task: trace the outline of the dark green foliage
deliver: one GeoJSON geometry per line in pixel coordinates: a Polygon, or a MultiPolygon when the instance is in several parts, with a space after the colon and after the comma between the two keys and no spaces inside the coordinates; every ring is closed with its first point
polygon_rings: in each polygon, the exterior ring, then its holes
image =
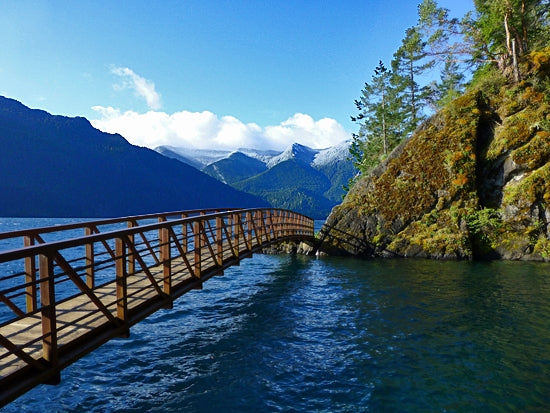
{"type": "Polygon", "coordinates": [[[401,101],[397,95],[398,91],[392,84],[393,73],[385,67],[381,60],[374,71],[370,84],[366,83],[359,100],[354,101],[359,114],[351,119],[359,125],[359,134],[354,134],[350,151],[356,168],[364,175],[380,162],[406,135],[407,129],[404,125],[404,119],[407,114],[399,109],[401,101]]]}
{"type": "Polygon", "coordinates": [[[331,189],[331,182],[324,174],[294,159],[290,159],[276,165],[270,169],[252,178],[232,184],[235,188],[258,196],[266,200],[276,207],[290,209],[301,212],[314,218],[323,219],[328,215],[335,202],[321,195],[331,189]]]}
{"type": "Polygon", "coordinates": [[[381,62],[376,68],[370,84],[366,83],[360,99],[355,101],[359,114],[352,118],[360,128],[354,136],[350,152],[351,158],[363,175],[378,164],[397,143],[412,133],[431,110],[442,108],[464,92],[464,71],[474,67],[472,86],[484,85],[497,92],[505,78],[513,79],[517,84],[526,73],[521,73],[521,58],[531,50],[543,47],[550,43],[550,0],[474,0],[476,12],[470,12],[461,21],[449,18],[449,11],[438,6],[436,0],[423,0],[418,9],[418,24],[408,29],[391,63],[391,71],[387,70],[381,62]],[[425,74],[439,68],[439,80],[422,85],[418,81],[425,74]],[[496,77],[493,68],[497,69],[496,77]]]}
{"type": "Polygon", "coordinates": [[[416,26],[408,29],[400,47],[395,53],[391,64],[393,73],[392,82],[396,92],[396,96],[404,122],[405,130],[406,135],[412,133],[416,128],[424,116],[421,111],[421,105],[424,97],[420,90],[422,90],[418,82],[418,77],[434,65],[433,61],[426,60],[427,54],[425,50],[426,42],[422,39],[420,31],[416,26]]]}
{"type": "Polygon", "coordinates": [[[502,73],[512,78],[517,82],[521,79],[522,75],[519,69],[519,60],[531,51],[545,47],[550,41],[550,2],[546,0],[474,0],[476,12],[468,14],[462,21],[462,32],[471,54],[471,60],[479,65],[489,62],[496,65],[502,73]]]}
{"type": "Polygon", "coordinates": [[[321,172],[328,178],[331,184],[330,188],[324,192],[324,196],[335,203],[339,203],[344,195],[343,184],[348,182],[349,178],[356,175],[357,171],[352,162],[338,162],[337,164],[327,165],[317,169],[321,172]]]}

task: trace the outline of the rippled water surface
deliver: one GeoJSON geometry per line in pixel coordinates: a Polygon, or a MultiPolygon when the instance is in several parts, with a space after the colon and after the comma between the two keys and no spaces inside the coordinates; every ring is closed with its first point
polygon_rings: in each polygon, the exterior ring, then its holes
{"type": "Polygon", "coordinates": [[[203,291],[194,291],[177,300],[173,309],[160,311],[132,328],[130,339],[113,340],[62,372],[62,383],[57,386],[39,386],[1,410],[5,412],[105,411],[130,412],[152,411],[167,412],[349,411],[398,412],[548,411],[550,403],[550,268],[548,264],[505,262],[438,262],[419,260],[364,261],[346,258],[322,258],[257,255],[206,283],[203,291]]]}

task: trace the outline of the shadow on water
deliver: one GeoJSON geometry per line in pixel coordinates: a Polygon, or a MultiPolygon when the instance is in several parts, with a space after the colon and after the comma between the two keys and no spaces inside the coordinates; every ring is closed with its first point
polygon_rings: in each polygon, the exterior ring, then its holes
{"type": "Polygon", "coordinates": [[[550,365],[550,268],[549,264],[502,262],[446,262],[415,260],[362,260],[334,257],[324,258],[258,255],[227,271],[225,276],[208,281],[202,291],[191,292],[177,301],[173,310],[158,312],[133,328],[131,339],[112,341],[64,371],[60,387],[39,387],[7,407],[5,411],[189,411],[193,412],[320,411],[543,411],[550,403],[550,379],[546,373],[550,365]]]}

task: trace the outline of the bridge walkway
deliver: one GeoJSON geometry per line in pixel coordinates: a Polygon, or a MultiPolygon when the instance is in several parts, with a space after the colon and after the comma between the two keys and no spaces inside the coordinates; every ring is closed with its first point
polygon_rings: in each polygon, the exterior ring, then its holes
{"type": "Polygon", "coordinates": [[[313,240],[313,220],[288,210],[268,209],[222,211],[191,211],[91,222],[61,227],[0,234],[0,240],[12,237],[23,237],[26,247],[0,253],[0,407],[40,383],[59,383],[61,370],[112,338],[129,336],[130,327],[161,308],[171,308],[174,300],[192,289],[201,289],[204,282],[213,276],[222,275],[224,270],[271,244],[288,240],[313,240]],[[86,236],[45,242],[45,232],[76,231],[84,228],[86,236]],[[123,222],[128,228],[99,232],[100,225],[110,225],[123,222]]]}

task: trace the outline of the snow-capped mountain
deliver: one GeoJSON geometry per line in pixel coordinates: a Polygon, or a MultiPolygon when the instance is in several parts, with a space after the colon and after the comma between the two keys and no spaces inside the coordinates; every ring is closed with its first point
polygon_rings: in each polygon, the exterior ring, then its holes
{"type": "Polygon", "coordinates": [[[266,164],[269,169],[280,163],[286,161],[290,159],[294,159],[301,163],[308,164],[312,164],[315,157],[320,151],[297,143],[293,143],[288,147],[280,154],[269,159],[266,164]]]}
{"type": "Polygon", "coordinates": [[[352,142],[348,140],[342,142],[339,144],[325,149],[319,150],[317,154],[316,154],[312,163],[312,167],[319,168],[333,164],[340,161],[346,161],[349,157],[349,149],[352,142]]]}
{"type": "Polygon", "coordinates": [[[264,150],[245,148],[240,148],[235,150],[200,149],[181,147],[177,147],[164,145],[153,149],[157,152],[171,158],[176,159],[189,164],[199,169],[201,169],[218,161],[229,157],[235,153],[241,153],[251,158],[256,159],[266,164],[271,158],[280,154],[280,151],[272,150],[264,150]]]}
{"type": "Polygon", "coordinates": [[[200,169],[224,159],[231,157],[234,153],[240,153],[264,163],[268,169],[282,162],[290,159],[294,159],[302,163],[308,164],[313,167],[318,168],[340,161],[345,161],[349,155],[349,147],[351,143],[348,139],[332,147],[324,149],[314,149],[307,146],[296,143],[290,145],[283,151],[254,149],[250,148],[241,148],[234,150],[196,149],[192,148],[168,146],[159,146],[154,150],[168,157],[176,159],[200,169]]]}
{"type": "Polygon", "coordinates": [[[220,150],[211,150],[187,148],[183,147],[165,146],[160,146],[154,149],[154,150],[159,153],[170,158],[176,159],[195,167],[195,168],[200,169],[230,155],[232,151],[220,150]]]}
{"type": "Polygon", "coordinates": [[[346,141],[332,147],[324,149],[315,149],[296,143],[290,145],[283,151],[247,149],[240,149],[236,151],[208,150],[168,147],[158,147],[156,151],[194,166],[215,178],[236,188],[261,197],[276,207],[293,209],[316,218],[325,218],[333,206],[340,202],[344,192],[343,188],[356,173],[353,165],[349,158],[350,141],[346,141]]]}

